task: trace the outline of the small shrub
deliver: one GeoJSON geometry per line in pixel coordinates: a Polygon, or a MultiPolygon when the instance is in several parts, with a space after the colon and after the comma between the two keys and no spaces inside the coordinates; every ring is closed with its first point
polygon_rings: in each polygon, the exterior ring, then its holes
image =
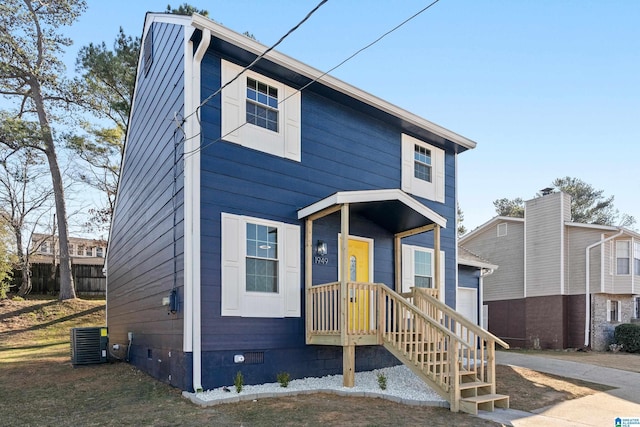
{"type": "Polygon", "coordinates": [[[239,393],[242,391],[244,383],[244,379],[242,374],[241,371],[238,371],[235,377],[234,381],[236,392],[239,393]]]}
{"type": "Polygon", "coordinates": [[[386,390],[387,386],[387,380],[386,376],[382,373],[378,373],[377,376],[378,386],[379,384],[380,389],[385,390],[386,390]]]}
{"type": "Polygon", "coordinates": [[[12,301],[23,301],[26,300],[22,297],[17,295],[12,298],[12,301]]]}
{"type": "Polygon", "coordinates": [[[280,384],[280,386],[284,388],[288,387],[290,380],[290,374],[287,372],[281,372],[277,374],[277,380],[280,384]]]}
{"type": "Polygon", "coordinates": [[[633,353],[640,353],[640,324],[625,323],[617,326],[614,331],[614,339],[615,343],[621,346],[626,352],[633,353]]]}
{"type": "Polygon", "coordinates": [[[622,351],[624,346],[621,344],[614,344],[616,343],[609,345],[609,350],[612,352],[616,353],[620,351],[622,351]]]}

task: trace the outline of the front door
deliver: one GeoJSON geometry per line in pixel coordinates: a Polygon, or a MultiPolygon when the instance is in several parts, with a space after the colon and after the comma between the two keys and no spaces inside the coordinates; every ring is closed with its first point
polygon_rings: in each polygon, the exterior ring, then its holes
{"type": "MultiPolygon", "coordinates": [[[[366,283],[370,282],[370,241],[351,239],[351,237],[348,241],[349,282],[357,282],[366,283]]],[[[368,290],[362,289],[351,289],[349,293],[349,329],[353,331],[366,331],[370,330],[370,309],[371,299],[368,290]]]]}

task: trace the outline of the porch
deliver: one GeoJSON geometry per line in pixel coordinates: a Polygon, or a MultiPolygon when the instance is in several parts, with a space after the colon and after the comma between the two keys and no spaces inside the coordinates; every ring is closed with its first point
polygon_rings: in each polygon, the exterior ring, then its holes
{"type": "MultiPolygon", "coordinates": [[[[451,410],[477,413],[478,409],[492,410],[496,407],[508,407],[508,396],[495,394],[495,345],[509,346],[445,305],[441,286],[440,231],[447,224],[444,218],[399,190],[374,190],[337,193],[297,212],[299,218],[305,220],[306,344],[343,346],[343,379],[345,387],[353,387],[355,380],[355,347],[362,345],[382,345],[450,403],[451,410]],[[339,212],[341,236],[349,236],[350,213],[357,212],[394,234],[394,272],[395,290],[382,283],[357,281],[348,268],[339,268],[339,281],[313,285],[314,244],[313,235],[314,220],[339,212]],[[402,238],[426,232],[433,232],[433,287],[428,289],[414,287],[408,292],[402,293],[402,238]]],[[[340,266],[349,266],[349,238],[341,238],[340,243],[340,266]]]]}

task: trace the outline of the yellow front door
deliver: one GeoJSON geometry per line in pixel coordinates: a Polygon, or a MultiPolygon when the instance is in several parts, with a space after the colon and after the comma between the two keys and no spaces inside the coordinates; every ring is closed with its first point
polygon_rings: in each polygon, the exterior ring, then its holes
{"type": "MultiPolygon", "coordinates": [[[[366,241],[350,239],[348,241],[349,282],[362,282],[366,283],[370,281],[369,273],[370,269],[370,243],[366,241]]],[[[352,331],[366,331],[370,330],[370,300],[369,291],[364,289],[355,289],[351,288],[349,292],[349,329],[352,331]]]]}

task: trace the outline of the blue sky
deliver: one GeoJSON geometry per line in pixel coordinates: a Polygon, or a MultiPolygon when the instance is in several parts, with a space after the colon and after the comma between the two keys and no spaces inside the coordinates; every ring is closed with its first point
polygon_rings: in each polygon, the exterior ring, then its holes
{"type": "MultiPolygon", "coordinates": [[[[556,178],[567,176],[579,178],[615,198],[615,207],[640,221],[640,174],[636,174],[640,155],[640,2],[629,0],[593,1],[563,0],[514,1],[501,0],[443,0],[334,72],[334,76],[477,142],[477,147],[458,156],[458,194],[466,228],[473,229],[496,215],[492,201],[504,197],[529,199],[556,178]]],[[[430,1],[330,0],[277,49],[324,72],[427,5],[430,1]]],[[[255,0],[191,1],[192,5],[209,10],[210,18],[238,32],[250,31],[264,45],[273,44],[315,6],[318,0],[259,1],[255,0]]],[[[88,11],[66,33],[75,41],[66,56],[71,71],[79,48],[91,42],[112,44],[121,25],[127,34],[140,36],[146,11],[165,11],[168,1],[89,1],[88,11]]]]}

